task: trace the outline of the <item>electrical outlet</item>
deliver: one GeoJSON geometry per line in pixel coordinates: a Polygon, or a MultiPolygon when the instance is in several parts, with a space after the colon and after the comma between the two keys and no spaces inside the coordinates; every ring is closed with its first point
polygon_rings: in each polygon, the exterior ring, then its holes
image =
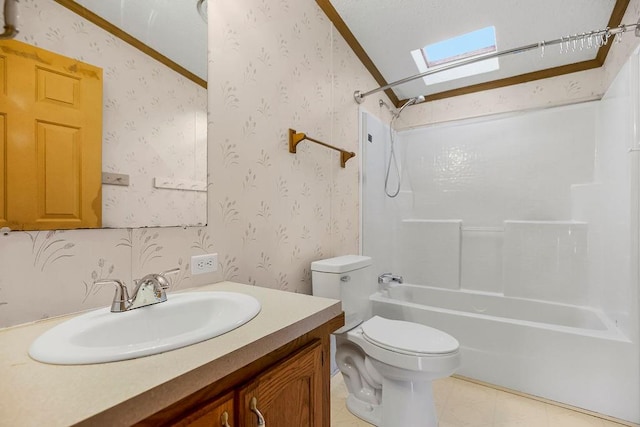
{"type": "Polygon", "coordinates": [[[214,272],[218,270],[218,257],[216,252],[215,254],[195,255],[191,257],[191,273],[195,275],[214,272]]]}

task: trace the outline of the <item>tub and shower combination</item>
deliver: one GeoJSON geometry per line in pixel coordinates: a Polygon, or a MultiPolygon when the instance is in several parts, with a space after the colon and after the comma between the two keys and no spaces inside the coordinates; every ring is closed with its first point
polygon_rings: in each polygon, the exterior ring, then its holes
{"type": "Polygon", "coordinates": [[[603,313],[584,307],[491,295],[471,291],[442,289],[421,285],[404,284],[391,286],[387,291],[378,292],[371,297],[374,313],[392,319],[402,319],[428,325],[444,331],[457,338],[461,345],[462,365],[457,374],[492,384],[603,413],[619,413],[625,400],[608,402],[604,397],[617,392],[620,384],[629,381],[626,367],[638,362],[633,357],[633,345],[603,313]]]}
{"type": "Polygon", "coordinates": [[[629,94],[638,93],[639,58],[635,54],[618,76],[602,100],[573,105],[407,128],[395,132],[396,154],[400,167],[400,190],[395,198],[385,195],[389,161],[389,128],[387,123],[362,110],[362,254],[373,257],[376,274],[390,272],[404,277],[404,284],[393,284],[371,296],[373,314],[421,323],[443,330],[459,339],[463,361],[459,375],[632,422],[640,423],[640,368],[638,304],[639,250],[640,136],[635,134],[638,104],[629,94]]]}

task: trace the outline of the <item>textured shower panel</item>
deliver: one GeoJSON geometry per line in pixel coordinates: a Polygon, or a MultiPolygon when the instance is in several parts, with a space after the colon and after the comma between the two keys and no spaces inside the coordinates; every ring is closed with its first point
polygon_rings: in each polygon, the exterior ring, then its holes
{"type": "Polygon", "coordinates": [[[404,276],[405,282],[453,289],[458,289],[460,285],[461,239],[461,220],[432,220],[406,219],[401,222],[398,237],[398,242],[395,246],[394,256],[395,260],[395,271],[404,276]]]}
{"type": "Polygon", "coordinates": [[[588,303],[587,263],[588,251],[587,224],[582,222],[562,221],[505,221],[505,230],[503,268],[504,295],[509,296],[527,298],[580,305],[588,303]]]}

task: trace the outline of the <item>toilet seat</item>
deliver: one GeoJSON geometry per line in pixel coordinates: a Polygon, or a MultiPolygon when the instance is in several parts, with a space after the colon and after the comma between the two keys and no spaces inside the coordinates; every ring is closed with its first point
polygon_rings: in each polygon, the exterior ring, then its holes
{"type": "Polygon", "coordinates": [[[459,343],[454,337],[440,330],[423,325],[411,322],[387,319],[378,316],[374,316],[361,325],[363,338],[374,345],[393,352],[413,356],[440,356],[457,352],[459,348],[459,343]]]}

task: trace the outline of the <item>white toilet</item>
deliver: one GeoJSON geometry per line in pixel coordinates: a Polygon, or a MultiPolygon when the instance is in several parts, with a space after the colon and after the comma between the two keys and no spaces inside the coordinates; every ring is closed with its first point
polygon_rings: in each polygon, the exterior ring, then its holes
{"type": "Polygon", "coordinates": [[[347,407],[356,416],[379,427],[403,426],[412,427],[437,427],[437,421],[432,391],[432,380],[451,375],[460,365],[459,343],[455,338],[439,330],[415,323],[388,319],[371,315],[369,296],[378,289],[372,270],[370,257],[349,255],[311,262],[313,295],[340,299],[345,316],[345,326],[334,333],[336,340],[336,362],[343,375],[348,390],[347,407]]]}

